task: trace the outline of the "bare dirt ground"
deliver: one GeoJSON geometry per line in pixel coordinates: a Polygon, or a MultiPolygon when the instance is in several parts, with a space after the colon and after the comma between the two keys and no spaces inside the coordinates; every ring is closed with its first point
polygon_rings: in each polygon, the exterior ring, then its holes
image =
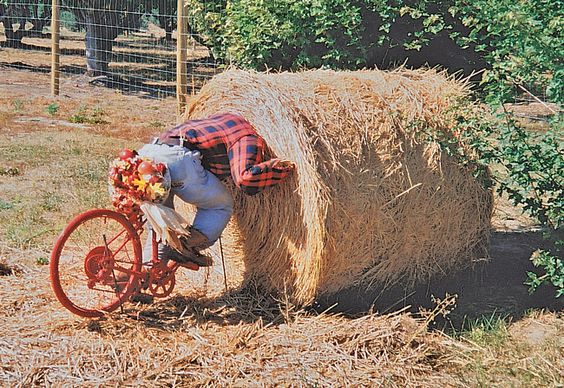
{"type": "Polygon", "coordinates": [[[0,296],[0,382],[7,386],[53,385],[198,386],[412,386],[561,386],[564,382],[564,322],[562,316],[563,302],[554,299],[554,290],[546,286],[530,297],[523,283],[531,252],[543,244],[536,225],[503,200],[498,200],[488,261],[477,263],[474,269],[436,279],[413,288],[401,284],[386,292],[354,289],[319,301],[312,309],[298,310],[284,300],[263,295],[258,289],[240,290],[242,269],[227,259],[228,291],[224,293],[223,274],[220,264],[207,273],[183,273],[172,296],[149,305],[128,304],[124,313],[93,320],[73,316],[61,307],[50,289],[48,267],[44,263],[58,233],[73,215],[90,207],[108,207],[104,185],[107,162],[123,145],[133,147],[176,122],[175,99],[156,100],[139,93],[90,84],[83,74],[62,77],[60,97],[50,97],[49,75],[42,70],[13,68],[15,51],[0,49],[0,296]],[[446,292],[459,295],[454,307],[445,296],[446,292]],[[431,295],[441,298],[443,302],[432,301],[431,295]]]}
{"type": "MultiPolygon", "coordinates": [[[[176,47],[175,42],[164,40],[165,31],[150,23],[146,30],[122,35],[115,39],[112,51],[112,61],[109,65],[110,76],[96,81],[99,83],[119,91],[147,98],[163,98],[176,95],[176,47]]],[[[30,70],[36,72],[49,73],[51,64],[51,39],[49,33],[36,36],[24,37],[19,48],[3,48],[0,54],[0,62],[7,68],[30,70]]],[[[84,32],[71,31],[63,27],[60,36],[60,72],[68,74],[84,74],[86,70],[84,32]]],[[[199,45],[193,40],[188,40],[187,45],[187,71],[189,75],[186,87],[187,93],[200,88],[204,81],[219,71],[210,56],[208,49],[199,45]]],[[[6,40],[2,23],[0,25],[0,45],[6,40]]],[[[172,38],[176,38],[175,32],[172,38]]]]}

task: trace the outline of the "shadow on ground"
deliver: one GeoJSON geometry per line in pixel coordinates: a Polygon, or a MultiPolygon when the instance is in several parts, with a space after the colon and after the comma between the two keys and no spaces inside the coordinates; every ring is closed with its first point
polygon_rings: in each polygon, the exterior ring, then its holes
{"type": "MultiPolygon", "coordinates": [[[[535,270],[529,259],[532,252],[546,244],[540,232],[495,232],[492,237],[490,252],[491,259],[447,278],[412,287],[398,285],[383,292],[378,289],[368,290],[360,288],[352,288],[318,301],[309,310],[315,312],[327,311],[353,317],[361,316],[370,311],[389,313],[404,309],[416,313],[422,308],[431,309],[435,306],[431,295],[443,299],[446,294],[458,295],[456,306],[445,319],[437,317],[432,327],[462,329],[471,321],[481,317],[499,317],[511,321],[519,321],[530,309],[542,309],[552,311],[564,311],[564,299],[555,299],[555,287],[542,285],[532,296],[524,284],[526,272],[535,270]]],[[[245,290],[233,290],[218,297],[208,297],[204,295],[177,296],[148,306],[140,311],[138,306],[130,310],[144,325],[173,329],[179,327],[186,321],[198,324],[236,325],[242,322],[251,323],[260,319],[265,323],[276,325],[285,321],[288,307],[292,312],[294,307],[249,285],[245,290]]]]}
{"type": "Polygon", "coordinates": [[[527,271],[535,270],[529,259],[533,251],[546,244],[540,232],[495,232],[492,236],[490,252],[490,260],[445,279],[435,280],[425,284],[412,287],[397,285],[384,292],[357,288],[348,289],[328,298],[319,301],[316,310],[330,309],[331,311],[354,315],[362,314],[372,309],[381,312],[393,312],[411,305],[410,311],[417,312],[420,307],[430,308],[434,306],[431,295],[442,299],[446,293],[458,295],[456,308],[449,315],[450,323],[455,327],[461,327],[466,320],[472,320],[482,316],[499,316],[514,321],[518,320],[531,309],[544,309],[554,311],[564,311],[564,298],[555,299],[555,287],[546,285],[539,288],[534,294],[530,295],[524,283],[527,271]]]}
{"type": "MultiPolygon", "coordinates": [[[[284,306],[271,295],[258,289],[253,284],[241,289],[232,290],[219,296],[208,297],[205,291],[200,293],[196,292],[191,295],[177,295],[159,302],[148,304],[144,309],[141,304],[128,307],[125,312],[129,317],[142,322],[145,326],[173,330],[178,328],[187,323],[194,325],[211,324],[221,326],[232,326],[244,323],[254,323],[260,320],[267,324],[280,324],[286,320],[284,306]]],[[[97,321],[103,322],[107,318],[101,318],[97,321]]]]}

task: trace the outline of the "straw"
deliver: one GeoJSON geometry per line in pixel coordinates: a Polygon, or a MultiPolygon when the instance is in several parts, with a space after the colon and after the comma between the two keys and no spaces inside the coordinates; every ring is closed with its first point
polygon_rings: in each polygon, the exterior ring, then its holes
{"type": "Polygon", "coordinates": [[[250,121],[271,148],[270,154],[296,162],[298,172],[287,181],[254,197],[247,196],[232,187],[236,203],[234,216],[224,241],[226,257],[245,261],[246,281],[257,280],[270,291],[287,291],[295,303],[309,303],[318,295],[332,293],[361,283],[379,287],[402,279],[417,281],[461,269],[486,253],[492,207],[492,193],[475,180],[471,166],[464,166],[443,152],[439,144],[426,140],[428,134],[441,133],[451,138],[458,136],[453,129],[459,106],[471,106],[465,85],[434,70],[417,70],[337,72],[326,70],[291,73],[263,74],[232,69],[215,77],[189,102],[186,119],[202,118],[221,112],[238,113],[250,121]]]}

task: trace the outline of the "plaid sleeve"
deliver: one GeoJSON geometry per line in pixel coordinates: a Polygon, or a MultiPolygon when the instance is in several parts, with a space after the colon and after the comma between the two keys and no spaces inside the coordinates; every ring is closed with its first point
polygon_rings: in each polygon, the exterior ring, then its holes
{"type": "Polygon", "coordinates": [[[228,155],[230,163],[232,176],[235,183],[239,188],[247,194],[252,195],[256,194],[268,187],[274,186],[286,178],[293,171],[294,167],[281,164],[279,159],[271,159],[267,161],[262,161],[264,149],[264,140],[257,136],[245,136],[235,143],[229,150],[228,155]]]}

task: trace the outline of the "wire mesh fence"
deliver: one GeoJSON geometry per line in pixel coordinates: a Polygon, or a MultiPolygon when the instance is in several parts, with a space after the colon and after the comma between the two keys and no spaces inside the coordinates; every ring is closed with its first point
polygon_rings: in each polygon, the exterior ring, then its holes
{"type": "MultiPolygon", "coordinates": [[[[51,71],[52,4],[59,4],[58,15],[60,20],[59,37],[59,65],[61,74],[86,74],[91,78],[91,82],[124,91],[144,94],[151,97],[160,98],[177,94],[177,81],[182,80],[181,90],[188,94],[199,88],[205,81],[218,71],[218,63],[212,58],[208,49],[197,42],[202,40],[188,27],[179,37],[177,0],[108,0],[60,0],[54,3],[50,0],[0,0],[0,44],[3,48],[0,52],[0,65],[9,66],[47,72],[51,71]],[[180,75],[177,70],[178,39],[183,39],[185,65],[180,75]]],[[[191,21],[185,17],[180,20],[189,26],[191,21]]]]}
{"type": "Polygon", "coordinates": [[[555,116],[557,117],[562,113],[560,107],[551,101],[548,95],[546,87],[535,85],[524,85],[514,84],[515,89],[513,101],[511,105],[510,110],[514,117],[531,122],[539,123],[543,129],[548,128],[548,124],[553,120],[555,116]]]}

